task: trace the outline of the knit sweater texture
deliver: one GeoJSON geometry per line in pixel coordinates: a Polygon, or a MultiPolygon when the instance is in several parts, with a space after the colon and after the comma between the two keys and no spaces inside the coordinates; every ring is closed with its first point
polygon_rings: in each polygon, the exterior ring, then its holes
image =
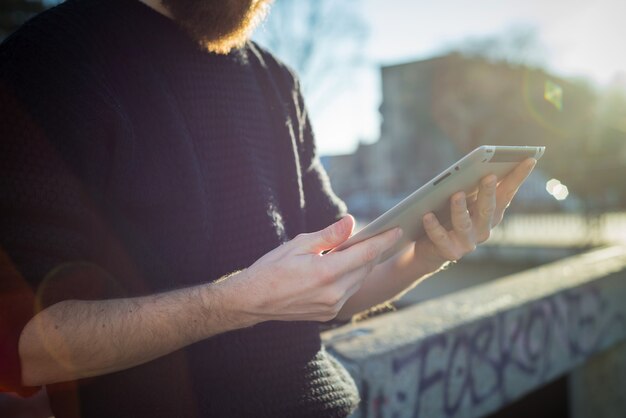
{"type": "MultiPolygon", "coordinates": [[[[253,42],[224,56],[205,52],[172,21],[135,0],[70,0],[33,18],[0,46],[0,369],[0,389],[28,394],[35,389],[21,387],[17,344],[21,330],[38,310],[67,299],[93,300],[146,295],[212,281],[251,265],[261,256],[300,233],[320,230],[345,214],[345,206],[333,195],[316,153],[312,132],[297,82],[291,71],[253,42]]],[[[318,417],[347,415],[358,403],[356,388],[346,371],[326,352],[320,340],[318,322],[266,322],[256,326],[215,336],[150,362],[123,371],[47,387],[55,418],[78,417],[318,417]]]]}

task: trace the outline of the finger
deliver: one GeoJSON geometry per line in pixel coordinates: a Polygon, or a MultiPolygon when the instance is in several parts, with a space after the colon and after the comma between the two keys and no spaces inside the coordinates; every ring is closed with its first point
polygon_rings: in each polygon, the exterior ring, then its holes
{"type": "Polygon", "coordinates": [[[476,192],[474,193],[473,193],[466,198],[467,206],[470,207],[476,203],[478,197],[478,193],[476,192]]]}
{"type": "Polygon", "coordinates": [[[365,264],[351,271],[346,273],[338,280],[337,279],[336,285],[346,289],[356,288],[360,288],[367,277],[377,265],[376,260],[365,264]]]}
{"type": "Polygon", "coordinates": [[[496,192],[497,178],[495,175],[491,175],[484,178],[481,182],[477,200],[473,207],[472,219],[474,224],[475,232],[477,238],[479,242],[485,242],[489,237],[493,220],[493,216],[496,209],[496,192]]]}
{"type": "Polygon", "coordinates": [[[365,265],[344,275],[337,283],[337,285],[344,295],[340,303],[342,305],[360,289],[363,285],[367,277],[374,267],[372,262],[365,265]]]}
{"type": "Polygon", "coordinates": [[[367,275],[366,273],[360,280],[355,281],[355,284],[354,284],[349,288],[347,290],[344,295],[344,296],[339,303],[339,311],[343,307],[350,298],[360,290],[363,285],[364,282],[364,278],[368,276],[367,275]]]}
{"type": "Polygon", "coordinates": [[[336,283],[334,283],[332,287],[327,288],[321,308],[326,309],[331,308],[330,314],[332,315],[332,318],[328,318],[324,320],[332,319],[338,315],[348,300],[361,289],[371,269],[365,266],[364,266],[349,273],[341,278],[341,280],[336,283]]]}
{"type": "Polygon", "coordinates": [[[353,282],[346,285],[347,282],[339,284],[339,283],[327,288],[325,294],[323,294],[321,302],[316,304],[312,310],[315,312],[321,312],[321,316],[317,315],[311,319],[326,321],[333,319],[338,315],[345,304],[362,286],[367,273],[362,271],[363,267],[348,274],[353,282]]]}
{"type": "Polygon", "coordinates": [[[322,252],[336,247],[348,239],[352,233],[355,223],[354,218],[350,215],[346,215],[340,220],[317,232],[302,234],[299,235],[293,240],[299,254],[310,253],[318,254],[322,252]]]}
{"type": "Polygon", "coordinates": [[[514,195],[514,193],[521,185],[531,172],[535,166],[537,161],[535,159],[529,158],[519,164],[506,176],[502,180],[498,186],[498,198],[503,197],[508,197],[510,201],[514,195]]]}
{"type": "Polygon", "coordinates": [[[386,251],[391,248],[396,244],[402,235],[402,231],[398,228],[395,228],[360,242],[344,250],[334,252],[324,255],[321,259],[334,274],[341,276],[347,273],[362,267],[367,264],[372,263],[376,264],[376,260],[386,251]]]}
{"type": "Polygon", "coordinates": [[[453,195],[451,199],[451,220],[455,234],[460,244],[467,250],[473,250],[475,246],[473,222],[467,209],[465,194],[462,191],[453,195]]]}
{"type": "Polygon", "coordinates": [[[448,231],[441,225],[435,215],[430,213],[423,216],[423,223],[424,229],[428,237],[435,246],[441,256],[449,260],[456,260],[456,255],[453,250],[454,249],[454,245],[450,239],[448,231]]]}
{"type": "Polygon", "coordinates": [[[502,219],[504,211],[510,204],[521,185],[532,171],[537,162],[535,159],[529,158],[522,162],[498,184],[496,192],[496,211],[494,215],[494,220],[493,225],[498,224],[502,219]]]}

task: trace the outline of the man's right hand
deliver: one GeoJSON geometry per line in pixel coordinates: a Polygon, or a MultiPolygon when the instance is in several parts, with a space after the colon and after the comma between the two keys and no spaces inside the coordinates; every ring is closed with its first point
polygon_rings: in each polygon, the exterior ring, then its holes
{"type": "Polygon", "coordinates": [[[300,235],[262,257],[247,269],[219,281],[147,296],[104,300],[65,300],[43,310],[30,320],[21,333],[19,344],[23,385],[34,386],[96,376],[126,369],[165,355],[190,344],[224,332],[246,327],[269,320],[294,321],[306,320],[326,321],[335,317],[347,299],[359,289],[382,253],[392,246],[399,237],[399,230],[394,230],[378,235],[344,250],[322,255],[323,251],[334,248],[349,238],[354,226],[354,219],[349,216],[321,231],[300,235]]]}
{"type": "MultiPolygon", "coordinates": [[[[226,296],[225,303],[229,303],[228,295],[232,295],[242,309],[236,311],[245,317],[244,321],[253,324],[269,320],[292,321],[327,321],[333,319],[347,300],[358,290],[379,259],[381,254],[394,245],[401,236],[401,231],[396,228],[354,245],[344,250],[321,255],[325,251],[335,248],[349,238],[356,222],[349,214],[321,231],[300,235],[263,256],[247,269],[219,283],[226,296]]],[[[234,322],[239,322],[244,318],[237,318],[234,322]]]]}

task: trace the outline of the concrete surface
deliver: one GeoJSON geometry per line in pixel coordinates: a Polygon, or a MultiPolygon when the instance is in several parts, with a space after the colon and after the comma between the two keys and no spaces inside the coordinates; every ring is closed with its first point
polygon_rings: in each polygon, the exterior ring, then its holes
{"type": "Polygon", "coordinates": [[[626,247],[617,246],[590,252],[500,279],[490,283],[421,303],[403,310],[327,332],[323,336],[329,350],[347,366],[359,386],[362,402],[354,417],[478,417],[497,410],[555,378],[571,371],[596,354],[615,346],[626,339],[626,247]]]}
{"type": "Polygon", "coordinates": [[[626,416],[626,343],[623,343],[595,356],[587,362],[572,371],[569,377],[570,407],[571,418],[622,418],[626,416]]]}

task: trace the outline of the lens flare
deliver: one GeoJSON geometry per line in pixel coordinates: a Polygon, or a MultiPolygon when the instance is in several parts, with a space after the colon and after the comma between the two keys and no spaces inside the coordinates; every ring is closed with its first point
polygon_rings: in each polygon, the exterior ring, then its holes
{"type": "Polygon", "coordinates": [[[544,86],[544,99],[548,102],[552,104],[555,108],[561,111],[563,107],[563,89],[557,84],[549,80],[546,80],[544,86]]]}
{"type": "Polygon", "coordinates": [[[569,195],[569,191],[567,187],[558,180],[556,179],[552,179],[546,182],[546,188],[547,192],[551,195],[557,200],[561,201],[566,199],[569,195]]]}
{"type": "Polygon", "coordinates": [[[553,195],[556,199],[560,201],[564,200],[568,197],[569,193],[567,186],[566,186],[562,184],[556,187],[554,191],[553,195]]]}
{"type": "Polygon", "coordinates": [[[546,184],[546,189],[550,195],[554,194],[554,190],[557,186],[561,185],[561,182],[559,180],[555,179],[550,179],[546,184]]]}
{"type": "Polygon", "coordinates": [[[531,118],[540,126],[547,131],[562,138],[568,137],[571,133],[572,128],[564,125],[558,122],[559,119],[555,116],[554,112],[562,112],[564,108],[564,88],[553,81],[549,80],[547,74],[529,69],[524,72],[522,83],[522,91],[525,108],[531,118]],[[550,106],[545,106],[546,102],[550,106]]]}

